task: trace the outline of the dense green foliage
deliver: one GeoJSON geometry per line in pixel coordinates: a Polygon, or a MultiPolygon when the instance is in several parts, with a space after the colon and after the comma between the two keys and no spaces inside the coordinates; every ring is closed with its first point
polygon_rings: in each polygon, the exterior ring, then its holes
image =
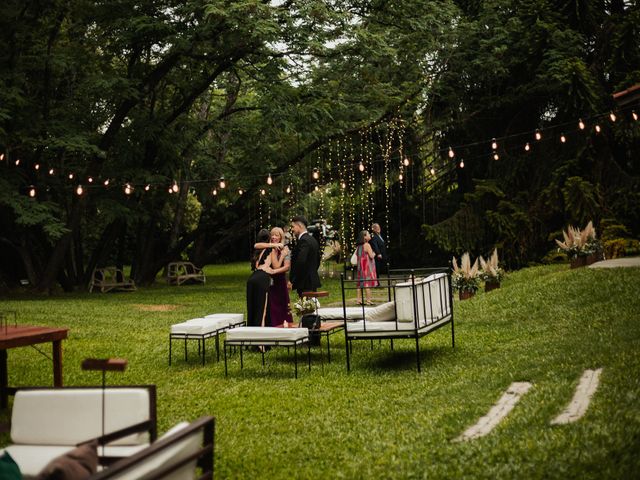
{"type": "MultiPolygon", "coordinates": [[[[500,289],[454,305],[456,345],[453,350],[448,328],[421,339],[423,373],[416,374],[413,340],[396,341],[393,353],[387,343],[355,343],[351,374],[346,372],[343,334],[331,336],[332,362],[322,364],[318,349],[313,349],[311,373],[302,368],[297,380],[293,378],[293,359],[281,348],[267,353],[267,366],[263,368],[258,353],[248,353],[241,372],[237,353],[231,360],[229,376],[225,379],[223,362],[212,361],[213,342],[209,342],[209,360],[203,368],[198,361],[195,344],[190,346],[189,363],[183,362],[181,342],[177,342],[173,366],[167,366],[169,325],[207,312],[244,311],[243,286],[249,268],[245,265],[207,267],[207,286],[168,287],[160,284],[131,293],[107,294],[65,294],[47,298],[23,295],[11,297],[2,307],[18,310],[20,322],[70,327],[70,337],[63,342],[65,385],[99,385],[101,376],[80,370],[81,360],[88,357],[123,357],[129,360],[127,372],[107,374],[108,384],[155,383],[158,387],[159,428],[162,433],[180,420],[192,420],[205,413],[216,416],[216,477],[221,478],[618,478],[633,478],[639,469],[640,427],[640,359],[638,355],[640,298],[636,294],[640,268],[569,270],[567,265],[523,269],[506,277],[500,289]],[[458,443],[451,441],[482,417],[513,381],[532,381],[532,388],[503,423],[492,434],[472,442],[458,443]],[[548,424],[569,403],[584,369],[603,367],[601,384],[584,418],[565,427],[548,424]]],[[[22,348],[9,351],[10,385],[51,385],[50,361],[31,348],[22,348]]],[[[334,304],[339,297],[338,281],[324,280],[334,304]]]]}
{"type": "Polygon", "coordinates": [[[396,2],[293,0],[283,2],[134,0],[25,2],[10,0],[0,5],[0,151],[6,155],[0,163],[0,289],[25,278],[41,291],[51,291],[58,282],[67,290],[85,286],[95,266],[131,264],[134,279],[148,285],[169,261],[186,255],[198,265],[246,257],[256,227],[284,223],[291,213],[303,211],[311,217],[326,215],[347,240],[374,219],[385,224],[396,264],[436,262],[467,250],[484,255],[497,245],[513,268],[541,258],[553,244],[550,240],[565,224],[609,219],[627,227],[631,239],[640,235],[638,169],[639,124],[629,122],[630,110],[618,111],[618,122],[604,122],[599,136],[592,131],[597,115],[614,108],[610,94],[640,82],[639,8],[637,2],[404,0],[396,2]],[[312,196],[311,168],[321,167],[328,208],[312,196]],[[374,185],[366,187],[366,177],[347,174],[365,151],[374,185]],[[521,147],[536,127],[546,135],[526,156],[521,147]],[[492,160],[488,139],[500,139],[499,161],[492,160]],[[448,145],[461,146],[454,162],[446,156],[448,145]],[[577,131],[576,120],[584,117],[590,133],[577,131]],[[339,193],[341,181],[349,180],[347,200],[339,193]],[[277,182],[260,195],[270,172],[277,182]],[[230,181],[227,190],[217,188],[220,176],[230,181]],[[135,186],[132,195],[122,193],[126,182],[135,186]],[[557,140],[561,131],[570,138],[563,146],[557,140]],[[74,194],[79,183],[85,188],[82,197],[74,194]],[[166,191],[175,182],[179,192],[166,191]],[[402,168],[403,155],[412,160],[402,168]],[[464,157],[465,169],[455,166],[464,157]]]}

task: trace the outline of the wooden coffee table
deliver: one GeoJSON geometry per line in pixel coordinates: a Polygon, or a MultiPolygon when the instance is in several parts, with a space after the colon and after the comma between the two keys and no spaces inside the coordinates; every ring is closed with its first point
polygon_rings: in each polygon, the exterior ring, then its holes
{"type": "MultiPolygon", "coordinates": [[[[318,333],[321,337],[325,336],[327,340],[328,363],[332,362],[331,361],[330,346],[330,341],[329,336],[340,331],[344,328],[344,321],[328,321],[326,322],[321,322],[320,328],[314,329],[309,329],[310,333],[318,333]]],[[[299,323],[292,323],[291,326],[295,328],[299,327],[299,323]]],[[[321,349],[323,347],[320,345],[321,349]]]]}

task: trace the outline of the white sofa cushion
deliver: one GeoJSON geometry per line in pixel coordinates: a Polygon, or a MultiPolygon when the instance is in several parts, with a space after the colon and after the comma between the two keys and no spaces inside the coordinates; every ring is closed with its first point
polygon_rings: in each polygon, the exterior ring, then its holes
{"type": "Polygon", "coordinates": [[[444,312],[449,311],[448,276],[446,273],[437,273],[424,278],[416,278],[414,282],[406,282],[395,284],[396,309],[398,322],[413,322],[415,313],[414,308],[413,289],[415,284],[418,320],[430,320],[441,318],[444,312]]]}
{"type": "Polygon", "coordinates": [[[220,319],[224,321],[228,326],[234,326],[240,324],[244,322],[244,314],[240,313],[219,313],[215,314],[211,314],[204,317],[206,319],[220,319]]]}
{"type": "Polygon", "coordinates": [[[395,302],[387,302],[377,306],[367,311],[365,317],[366,320],[372,322],[383,322],[395,320],[395,302]]]}
{"type": "MultiPolygon", "coordinates": [[[[59,445],[67,445],[74,446],[79,443],[102,435],[102,412],[103,390],[99,388],[76,389],[75,388],[44,390],[19,390],[15,396],[12,414],[11,439],[14,444],[59,445]]],[[[140,388],[123,388],[111,389],[107,387],[104,392],[105,406],[105,434],[113,432],[149,419],[149,390],[140,388]]],[[[147,444],[149,440],[148,432],[142,432],[114,441],[113,445],[128,445],[147,444]]]]}
{"type": "MultiPolygon", "coordinates": [[[[342,320],[344,319],[344,312],[342,307],[323,307],[318,309],[318,314],[322,320],[333,320],[337,319],[342,320]]],[[[363,307],[346,307],[346,316],[348,320],[353,319],[363,319],[363,307]]],[[[369,311],[373,310],[374,307],[364,307],[365,314],[369,311]]]]}
{"type": "Polygon", "coordinates": [[[180,334],[189,335],[187,334],[202,335],[209,334],[228,327],[228,322],[223,319],[213,319],[200,318],[196,319],[192,319],[186,322],[175,324],[171,326],[171,334],[180,334]]]}
{"type": "Polygon", "coordinates": [[[301,340],[309,337],[309,332],[307,328],[290,328],[268,327],[238,327],[228,331],[226,335],[227,341],[294,341],[301,340]]]}

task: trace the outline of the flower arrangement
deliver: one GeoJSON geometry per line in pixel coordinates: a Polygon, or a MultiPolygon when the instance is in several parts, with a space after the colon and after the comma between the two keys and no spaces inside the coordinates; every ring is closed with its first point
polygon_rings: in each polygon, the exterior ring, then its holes
{"type": "Polygon", "coordinates": [[[481,255],[479,259],[481,265],[480,276],[484,282],[490,282],[499,283],[504,278],[505,274],[504,270],[499,266],[498,256],[497,249],[495,249],[487,262],[481,255]]]}
{"type": "Polygon", "coordinates": [[[453,257],[453,262],[452,285],[454,289],[460,292],[468,292],[475,293],[479,287],[479,278],[478,259],[471,265],[469,253],[462,254],[460,266],[459,267],[455,257],[453,257]]]}
{"type": "Polygon", "coordinates": [[[316,309],[320,307],[320,304],[317,298],[304,297],[300,297],[297,301],[293,303],[292,307],[292,311],[298,316],[303,316],[307,314],[315,313],[316,309]]]}
{"type": "Polygon", "coordinates": [[[569,225],[566,232],[563,231],[564,242],[556,239],[556,242],[560,249],[564,251],[570,258],[585,257],[591,255],[595,255],[603,250],[599,241],[596,237],[596,233],[591,220],[583,230],[569,225]]]}

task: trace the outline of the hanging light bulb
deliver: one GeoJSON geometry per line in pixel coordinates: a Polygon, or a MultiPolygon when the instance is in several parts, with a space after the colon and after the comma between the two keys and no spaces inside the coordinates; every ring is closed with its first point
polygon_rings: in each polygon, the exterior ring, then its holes
{"type": "Polygon", "coordinates": [[[127,183],[124,188],[124,191],[126,195],[130,195],[132,193],[133,189],[133,187],[128,183],[127,183]]]}
{"type": "Polygon", "coordinates": [[[171,186],[168,187],[168,192],[169,194],[173,194],[173,190],[171,186]]]}
{"type": "Polygon", "coordinates": [[[430,171],[431,175],[435,176],[435,172],[436,174],[434,167],[431,167],[430,171]]]}
{"type": "Polygon", "coordinates": [[[319,191],[319,188],[317,184],[314,188],[314,191],[317,191],[315,192],[319,191]]]}
{"type": "Polygon", "coordinates": [[[402,181],[403,179],[403,174],[401,173],[399,173],[399,180],[402,181]]]}
{"type": "Polygon", "coordinates": [[[226,188],[226,183],[224,177],[221,177],[219,182],[219,186],[221,190],[222,189],[226,188]]]}
{"type": "Polygon", "coordinates": [[[36,190],[34,186],[33,185],[29,187],[29,193],[28,191],[29,197],[34,198],[36,195],[36,190]]]}
{"type": "Polygon", "coordinates": [[[89,182],[87,183],[93,183],[93,179],[92,177],[88,177],[87,181],[89,182]]]}
{"type": "Polygon", "coordinates": [[[613,122],[615,122],[617,118],[614,112],[612,110],[609,115],[610,120],[613,122]]]}
{"type": "Polygon", "coordinates": [[[341,187],[342,189],[346,189],[346,185],[347,186],[345,182],[343,182],[345,181],[341,182],[341,187]]]}
{"type": "Polygon", "coordinates": [[[455,157],[455,153],[452,148],[453,147],[449,147],[448,156],[453,159],[455,157]]]}
{"type": "Polygon", "coordinates": [[[179,191],[179,187],[177,183],[177,182],[174,181],[173,185],[171,187],[173,193],[178,193],[179,191]]]}
{"type": "Polygon", "coordinates": [[[213,197],[217,196],[218,193],[216,188],[213,188],[211,193],[213,197]]]}
{"type": "Polygon", "coordinates": [[[632,117],[634,121],[637,121],[638,119],[638,114],[634,111],[636,110],[632,110],[632,117]]]}
{"type": "Polygon", "coordinates": [[[40,165],[36,163],[34,166],[34,168],[37,172],[40,168],[40,165]]]}
{"type": "Polygon", "coordinates": [[[601,131],[601,128],[597,123],[594,128],[597,134],[598,132],[598,135],[601,131]]]}
{"type": "Polygon", "coordinates": [[[50,176],[51,175],[54,175],[55,172],[53,168],[50,168],[48,172],[50,176]]]}
{"type": "Polygon", "coordinates": [[[19,166],[21,161],[19,160],[21,159],[16,159],[15,164],[17,166],[19,166]]]}
{"type": "Polygon", "coordinates": [[[560,140],[562,143],[566,143],[566,137],[563,132],[562,134],[561,132],[560,140]]]}
{"type": "Polygon", "coordinates": [[[578,125],[580,130],[584,130],[585,128],[585,124],[582,119],[579,119],[578,125]]]}
{"type": "Polygon", "coordinates": [[[78,185],[76,189],[76,193],[79,197],[80,196],[82,195],[84,191],[82,185],[78,185]]]}
{"type": "Polygon", "coordinates": [[[267,178],[267,183],[268,185],[272,185],[273,184],[273,180],[270,174],[269,174],[267,178]]]}
{"type": "Polygon", "coordinates": [[[72,173],[71,172],[68,176],[68,177],[71,181],[74,177],[74,174],[72,173]]]}
{"type": "Polygon", "coordinates": [[[289,194],[291,193],[291,187],[289,184],[286,189],[286,193],[289,194]]]}
{"type": "Polygon", "coordinates": [[[240,188],[238,189],[238,193],[241,197],[242,196],[244,192],[242,188],[240,188]]]}
{"type": "Polygon", "coordinates": [[[535,134],[535,138],[538,142],[540,139],[541,141],[542,135],[539,129],[536,129],[535,134]]]}
{"type": "Polygon", "coordinates": [[[3,161],[5,157],[5,154],[3,153],[1,154],[0,155],[0,161],[3,161]]]}
{"type": "Polygon", "coordinates": [[[320,175],[319,176],[319,172],[317,168],[314,168],[312,175],[313,179],[318,180],[320,175]]]}
{"type": "Polygon", "coordinates": [[[145,191],[149,191],[150,189],[150,185],[148,184],[146,185],[145,185],[144,189],[145,191]]]}
{"type": "Polygon", "coordinates": [[[410,165],[410,161],[408,157],[405,157],[403,161],[403,164],[405,167],[410,165]]]}
{"type": "Polygon", "coordinates": [[[372,185],[371,184],[373,183],[373,179],[374,178],[370,177],[368,179],[368,184],[372,185]]]}
{"type": "Polygon", "coordinates": [[[498,146],[498,144],[496,138],[493,138],[492,140],[491,147],[493,150],[497,150],[498,146]]]}
{"type": "Polygon", "coordinates": [[[260,194],[264,196],[266,193],[267,192],[263,189],[261,189],[260,192],[260,194]]]}
{"type": "Polygon", "coordinates": [[[499,155],[496,151],[495,153],[494,151],[493,158],[495,161],[499,160],[499,155]]]}
{"type": "Polygon", "coordinates": [[[365,166],[362,161],[360,161],[358,166],[358,170],[361,172],[364,172],[365,168],[365,166]]]}
{"type": "Polygon", "coordinates": [[[109,185],[110,181],[109,179],[106,179],[103,183],[106,188],[109,185]]]}
{"type": "Polygon", "coordinates": [[[526,150],[524,151],[528,151],[526,152],[530,151],[530,147],[531,148],[529,143],[527,142],[525,145],[524,149],[526,150]]]}
{"type": "Polygon", "coordinates": [[[460,164],[459,162],[459,167],[462,168],[464,168],[465,164],[464,165],[464,160],[461,159],[460,164]]]}

